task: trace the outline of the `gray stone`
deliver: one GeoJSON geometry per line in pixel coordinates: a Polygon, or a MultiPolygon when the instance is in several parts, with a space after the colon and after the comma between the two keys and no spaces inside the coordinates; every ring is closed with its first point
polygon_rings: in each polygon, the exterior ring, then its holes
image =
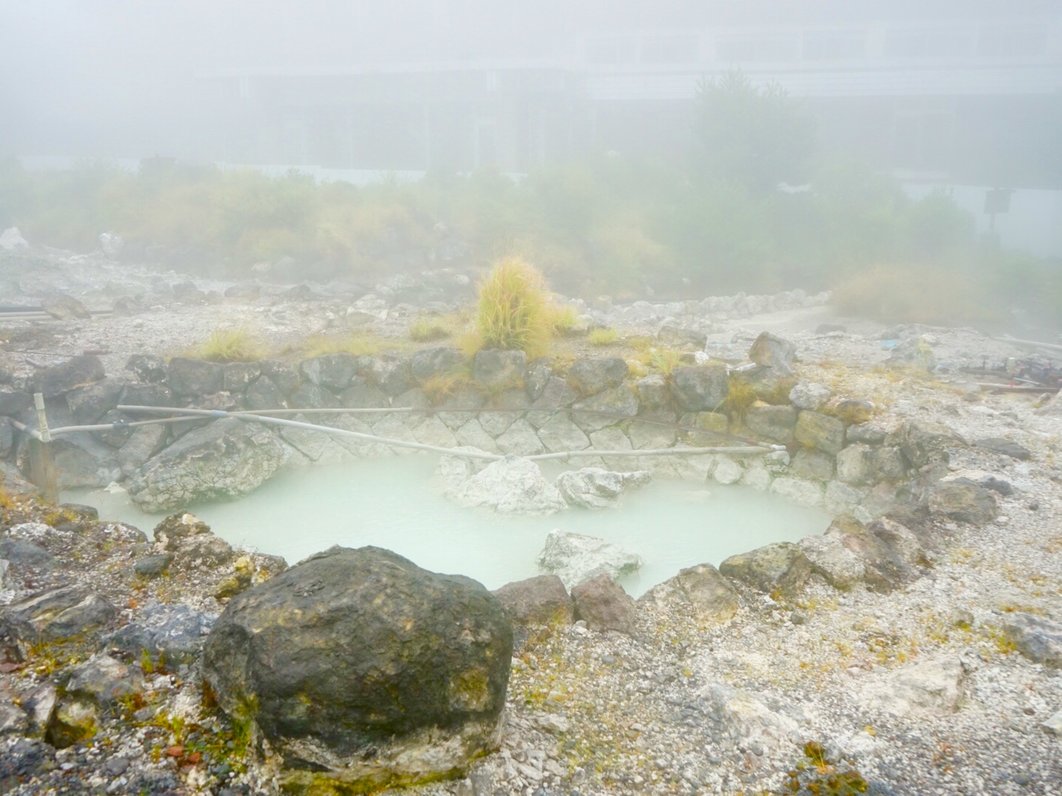
{"type": "Polygon", "coordinates": [[[234,362],[223,365],[222,390],[237,394],[242,393],[261,376],[261,368],[259,364],[254,362],[234,362]]]}
{"type": "Polygon", "coordinates": [[[165,553],[146,556],[137,560],[134,565],[134,570],[136,574],[143,577],[152,578],[162,575],[172,563],[175,556],[171,553],[165,553]]]}
{"type": "Polygon", "coordinates": [[[711,477],[717,482],[724,485],[729,485],[737,483],[741,480],[745,472],[745,469],[740,462],[724,455],[717,456],[715,465],[711,472],[711,477]]]}
{"type": "Polygon", "coordinates": [[[628,423],[626,432],[634,449],[655,449],[670,448],[674,446],[678,437],[677,424],[677,418],[673,412],[662,410],[642,411],[640,415],[628,423]]]}
{"type": "Polygon", "coordinates": [[[199,501],[237,497],[252,491],[275,473],[287,458],[287,450],[270,431],[234,418],[226,418],[190,432],[151,459],[130,479],[128,487],[131,499],[145,511],[165,511],[180,508],[199,501]]]}
{"type": "Polygon", "coordinates": [[[797,410],[791,406],[779,405],[771,405],[761,401],[757,401],[747,408],[744,417],[744,422],[748,429],[759,437],[783,444],[787,444],[793,441],[795,428],[797,420],[797,410]]]}
{"type": "Polygon", "coordinates": [[[789,401],[795,408],[816,411],[822,407],[832,396],[832,392],[823,385],[811,382],[798,382],[791,390],[789,394],[789,401]]]}
{"type": "Polygon", "coordinates": [[[483,428],[477,419],[472,418],[458,428],[455,432],[455,437],[459,446],[476,448],[481,450],[492,451],[496,448],[494,440],[483,428]]]}
{"type": "Polygon", "coordinates": [[[929,373],[936,369],[937,361],[932,349],[924,337],[906,339],[899,343],[892,351],[886,362],[887,367],[903,370],[910,370],[923,373],[929,373]]]}
{"type": "Polygon", "coordinates": [[[303,376],[311,383],[324,389],[336,392],[341,392],[349,386],[358,368],[358,362],[356,357],[348,353],[343,352],[318,356],[302,361],[299,365],[299,369],[303,376]]]}
{"type": "Polygon", "coordinates": [[[472,376],[475,381],[486,388],[495,390],[501,388],[524,387],[524,375],[527,364],[527,355],[521,350],[482,349],[475,354],[472,365],[472,376]]]}
{"type": "Polygon", "coordinates": [[[804,506],[820,506],[823,502],[823,488],[820,483],[803,479],[786,476],[774,478],[769,488],[771,492],[804,506]]]}
{"type": "Polygon", "coordinates": [[[573,405],[572,410],[572,419],[585,433],[591,433],[607,426],[612,425],[624,419],[636,417],[639,409],[637,398],[628,386],[624,384],[598,393],[573,405]]]}
{"type": "Polygon", "coordinates": [[[567,380],[571,387],[579,394],[583,396],[590,396],[622,385],[629,371],[626,361],[619,357],[581,359],[572,364],[567,373],[567,380]]]}
{"type": "Polygon", "coordinates": [[[25,539],[0,537],[0,558],[5,560],[18,569],[24,569],[29,568],[44,572],[54,569],[56,562],[52,554],[38,544],[25,539]]]}
{"type": "Polygon", "coordinates": [[[591,441],[581,429],[573,423],[566,412],[558,412],[538,428],[538,437],[549,452],[558,452],[580,450],[590,447],[591,441]]]}
{"type": "Polygon", "coordinates": [[[166,427],[162,425],[137,426],[119,449],[116,455],[117,462],[124,475],[131,475],[142,466],[153,456],[164,448],[167,435],[166,427]]]}
{"type": "Polygon", "coordinates": [[[649,411],[669,409],[672,403],[671,392],[668,382],[662,375],[654,374],[639,379],[635,383],[635,389],[641,409],[649,411]]]}
{"type": "Polygon", "coordinates": [[[637,570],[642,564],[641,558],[599,538],[555,529],[547,535],[544,547],[538,558],[540,567],[559,576],[566,586],[570,587],[598,574],[605,574],[614,579],[637,570]]]}
{"type": "Polygon", "coordinates": [[[410,360],[410,368],[413,379],[418,383],[422,383],[434,377],[450,375],[460,370],[465,365],[465,358],[457,348],[443,346],[425,349],[416,352],[410,360]]]}
{"type": "Polygon", "coordinates": [[[155,384],[165,381],[167,375],[166,364],[162,357],[152,354],[133,354],[126,362],[125,369],[133,373],[141,382],[155,384]]]}
{"type": "Polygon", "coordinates": [[[751,749],[757,744],[762,748],[791,747],[802,740],[800,725],[792,718],[769,708],[761,701],[748,692],[720,683],[712,683],[697,693],[708,719],[730,742],[751,749]]]}
{"type": "Polygon", "coordinates": [[[612,630],[632,636],[635,629],[636,605],[633,599],[607,574],[602,573],[583,580],[572,588],[572,599],[574,603],[576,618],[585,621],[589,629],[600,631],[612,630]]]}
{"type": "Polygon", "coordinates": [[[844,531],[839,529],[836,522],[822,535],[804,537],[798,544],[811,565],[812,573],[820,576],[833,587],[842,591],[847,591],[865,579],[866,569],[862,557],[848,548],[844,542],[844,531]]]}
{"type": "Polygon", "coordinates": [[[543,453],[546,449],[535,431],[526,420],[520,418],[514,422],[501,434],[495,440],[498,450],[504,454],[518,456],[528,456],[543,453]]]}
{"type": "Polygon", "coordinates": [[[690,445],[696,447],[707,447],[722,444],[728,436],[729,426],[729,418],[725,414],[717,412],[697,412],[683,414],[679,420],[679,424],[685,433],[685,441],[690,445]]]}
{"type": "Polygon", "coordinates": [[[118,404],[125,385],[123,380],[111,378],[105,378],[90,385],[76,388],[66,393],[65,397],[72,416],[76,424],[83,425],[95,424],[107,412],[114,409],[118,404]]]}
{"type": "Polygon", "coordinates": [[[567,471],[560,474],[555,481],[555,485],[562,496],[569,505],[587,508],[602,508],[614,506],[621,494],[651,481],[651,475],[648,471],[616,472],[594,467],[586,467],[575,471],[567,471]]]}
{"type": "Polygon", "coordinates": [[[769,367],[783,375],[791,375],[796,357],[796,348],[793,343],[764,330],[755,340],[748,352],[749,360],[761,366],[769,367]]]}
{"type": "Polygon", "coordinates": [[[512,627],[497,599],[469,578],[429,573],[393,553],[375,548],[332,548],[233,598],[211,632],[203,654],[202,674],[217,696],[220,708],[240,722],[253,722],[284,763],[280,784],[287,790],[327,787],[344,790],[373,790],[462,775],[472,761],[497,747],[512,650],[512,627]]]}
{"type": "Polygon", "coordinates": [[[982,525],[995,519],[999,513],[998,503],[990,490],[976,484],[959,481],[942,481],[932,488],[929,498],[929,508],[933,512],[951,519],[976,525],[982,525]]]}
{"type": "Polygon", "coordinates": [[[947,464],[949,459],[948,448],[958,442],[954,434],[943,425],[926,421],[906,421],[898,431],[899,445],[905,457],[912,467],[918,469],[935,464],[947,464]]]}
{"type": "Polygon", "coordinates": [[[961,707],[965,694],[966,673],[960,659],[952,654],[945,654],[926,660],[921,660],[904,666],[887,674],[883,680],[873,685],[864,692],[863,699],[871,708],[881,710],[900,717],[915,716],[937,716],[955,713],[961,707]]]}
{"type": "Polygon", "coordinates": [[[173,406],[175,403],[173,391],[163,384],[147,383],[143,384],[133,383],[126,383],[121,399],[122,404],[143,406],[162,407],[173,406]]]}
{"type": "Polygon", "coordinates": [[[167,365],[167,384],[177,395],[193,397],[211,394],[221,391],[223,383],[224,368],[220,364],[203,360],[175,357],[167,365]]]}
{"type": "Polygon", "coordinates": [[[557,575],[546,574],[506,584],[493,592],[512,622],[516,625],[525,626],[553,626],[570,624],[574,619],[574,605],[563,583],[557,575]]]}
{"type": "Polygon", "coordinates": [[[14,620],[28,622],[42,641],[56,641],[80,635],[94,633],[113,619],[117,613],[114,607],[101,596],[79,587],[65,587],[47,591],[10,603],[3,611],[14,620]]]}
{"type": "Polygon", "coordinates": [[[535,401],[540,397],[553,374],[552,369],[548,361],[543,359],[539,359],[530,364],[526,370],[525,381],[525,389],[530,400],[535,401]]]}
{"type": "Polygon", "coordinates": [[[801,590],[811,572],[811,566],[806,556],[796,544],[785,542],[767,545],[748,552],[729,557],[719,567],[720,574],[746,583],[759,591],[784,597],[791,597],[801,590]]]}
{"type": "Polygon", "coordinates": [[[0,697],[0,737],[13,734],[22,735],[27,733],[30,726],[29,719],[25,711],[4,697],[0,697]]]}
{"type": "Polygon", "coordinates": [[[61,489],[104,486],[116,477],[115,469],[117,464],[113,450],[103,444],[86,432],[77,432],[60,437],[51,442],[52,456],[61,489]]]}
{"type": "Polygon", "coordinates": [[[1054,668],[1062,668],[1062,624],[1047,618],[1025,613],[1015,613],[1007,615],[1002,624],[1003,631],[1007,639],[1011,641],[1024,656],[1033,661],[1054,668]]]}
{"type": "Polygon", "coordinates": [[[64,689],[65,695],[88,699],[102,706],[112,705],[119,700],[139,692],[143,690],[143,682],[139,671],[106,654],[97,654],[70,670],[64,689]]]}
{"type": "Polygon", "coordinates": [[[566,504],[557,489],[545,479],[538,464],[512,455],[489,464],[455,489],[449,491],[446,495],[462,505],[489,507],[503,513],[536,514],[548,514],[563,509],[566,504]]]}
{"type": "Polygon", "coordinates": [[[33,405],[33,400],[31,396],[28,392],[13,389],[9,387],[0,386],[0,415],[9,416],[18,416],[33,405]]]}
{"type": "Polygon", "coordinates": [[[826,482],[833,478],[835,462],[834,458],[827,454],[818,451],[802,448],[795,453],[789,469],[794,476],[826,482]]]}
{"type": "Polygon", "coordinates": [[[675,368],[672,374],[672,394],[680,409],[688,412],[717,411],[727,398],[729,389],[726,365],[720,362],[712,362],[699,366],[687,366],[675,368]]]}
{"type": "Polygon", "coordinates": [[[878,445],[885,442],[892,430],[883,424],[875,421],[869,421],[861,423],[855,424],[849,426],[846,432],[846,438],[849,443],[864,443],[870,445],[878,445]]]}
{"type": "Polygon", "coordinates": [[[864,485],[870,483],[874,480],[872,458],[875,450],[863,443],[849,445],[839,452],[836,457],[837,475],[838,480],[844,483],[855,485],[864,485]]]}
{"type": "Polygon", "coordinates": [[[808,410],[804,410],[799,413],[794,434],[796,441],[807,448],[819,450],[826,453],[834,455],[840,452],[844,445],[845,437],[845,425],[841,420],[819,413],[808,410]]]}
{"type": "Polygon", "coordinates": [[[1012,440],[996,437],[978,439],[975,443],[977,447],[1019,460],[1027,460],[1031,458],[1031,451],[1024,446],[1012,440]]]}
{"type": "Polygon", "coordinates": [[[392,397],[402,394],[414,386],[410,362],[404,358],[390,357],[386,356],[372,359],[369,365],[369,370],[372,378],[385,394],[392,397]]]}
{"type": "Polygon", "coordinates": [[[97,356],[85,354],[73,357],[65,362],[40,370],[35,376],[35,380],[46,399],[64,394],[77,388],[86,386],[102,380],[105,376],[103,364],[97,356]]]}
{"type": "Polygon", "coordinates": [[[145,652],[151,656],[153,662],[174,665],[190,664],[196,661],[203,647],[206,638],[216,619],[215,615],[199,612],[183,604],[167,605],[149,602],[142,610],[135,620],[124,626],[106,639],[107,646],[134,660],[139,660],[145,652]]]}
{"type": "Polygon", "coordinates": [[[674,577],[656,586],[640,599],[641,603],[652,604],[678,616],[688,617],[701,626],[709,626],[727,622],[735,616],[740,607],[737,593],[723,575],[712,564],[702,564],[683,569],[674,577]]]}

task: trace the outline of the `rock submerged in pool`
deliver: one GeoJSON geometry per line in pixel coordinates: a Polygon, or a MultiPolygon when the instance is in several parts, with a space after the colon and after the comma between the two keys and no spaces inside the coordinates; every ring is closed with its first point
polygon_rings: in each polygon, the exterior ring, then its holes
{"type": "Polygon", "coordinates": [[[128,490],[131,499],[144,511],[153,512],[171,511],[196,502],[214,499],[239,497],[252,491],[273,475],[287,459],[287,449],[268,429],[233,418],[226,418],[191,431],[148,461],[130,480],[128,490]]]}
{"type": "Polygon", "coordinates": [[[222,708],[233,720],[255,726],[284,760],[283,786],[293,792],[367,792],[386,787],[461,775],[471,761],[498,746],[500,714],[504,704],[513,644],[511,625],[497,599],[471,578],[428,572],[390,551],[369,547],[356,550],[334,547],[235,597],[215,625],[204,647],[202,673],[222,708]]]}

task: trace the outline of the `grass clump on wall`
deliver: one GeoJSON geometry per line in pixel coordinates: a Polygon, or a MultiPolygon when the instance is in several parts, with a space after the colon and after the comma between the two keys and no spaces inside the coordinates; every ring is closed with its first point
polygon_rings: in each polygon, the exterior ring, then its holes
{"type": "Polygon", "coordinates": [[[480,347],[522,350],[531,358],[542,356],[548,349],[552,336],[554,319],[544,278],[536,268],[520,258],[510,257],[498,261],[480,286],[476,314],[476,328],[480,347]]]}
{"type": "Polygon", "coordinates": [[[257,361],[265,357],[266,351],[249,330],[241,328],[216,330],[201,344],[192,351],[190,355],[194,358],[220,363],[257,361]]]}

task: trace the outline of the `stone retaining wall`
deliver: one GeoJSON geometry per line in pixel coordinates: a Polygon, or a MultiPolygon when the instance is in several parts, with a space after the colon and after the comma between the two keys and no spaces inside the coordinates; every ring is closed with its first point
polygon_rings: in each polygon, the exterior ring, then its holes
{"type": "MultiPolygon", "coordinates": [[[[211,421],[132,427],[124,425],[145,415],[127,416],[115,408],[120,404],[255,410],[285,408],[400,408],[411,411],[365,415],[306,414],[294,418],[399,440],[520,455],[591,449],[606,451],[725,445],[760,441],[786,447],[770,454],[738,458],[719,454],[661,457],[613,457],[580,459],[580,466],[597,463],[618,470],[647,469],[691,479],[745,484],[837,513],[849,511],[868,520],[889,502],[910,471],[926,465],[942,451],[942,435],[935,430],[875,421],[871,404],[853,397],[835,396],[819,385],[800,383],[784,361],[754,355],[762,363],[730,368],[720,362],[681,365],[668,374],[636,376],[621,358],[586,358],[561,369],[544,360],[528,362],[521,351],[483,350],[469,362],[455,347],[434,347],[404,357],[328,354],[293,363],[277,361],[221,364],[185,358],[131,357],[122,375],[106,375],[97,357],[85,355],[40,371],[21,389],[0,386],[0,455],[25,469],[26,451],[9,419],[16,416],[32,426],[31,391],[44,392],[51,426],[114,423],[105,431],[69,433],[53,443],[62,487],[97,486],[132,478],[181,436],[211,421]]],[[[282,444],[289,464],[334,463],[348,458],[402,452],[378,444],[289,427],[269,431],[282,444]]]]}

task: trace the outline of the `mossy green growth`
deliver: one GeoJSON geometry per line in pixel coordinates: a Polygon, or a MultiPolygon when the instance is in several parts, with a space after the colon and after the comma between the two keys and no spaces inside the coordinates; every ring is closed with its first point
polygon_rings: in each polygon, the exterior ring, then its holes
{"type": "Polygon", "coordinates": [[[838,764],[829,759],[822,745],[815,741],[809,741],[804,746],[804,758],[791,770],[787,772],[783,792],[793,794],[806,794],[810,796],[856,796],[868,792],[869,784],[857,770],[851,769],[840,770],[838,764]]]}

